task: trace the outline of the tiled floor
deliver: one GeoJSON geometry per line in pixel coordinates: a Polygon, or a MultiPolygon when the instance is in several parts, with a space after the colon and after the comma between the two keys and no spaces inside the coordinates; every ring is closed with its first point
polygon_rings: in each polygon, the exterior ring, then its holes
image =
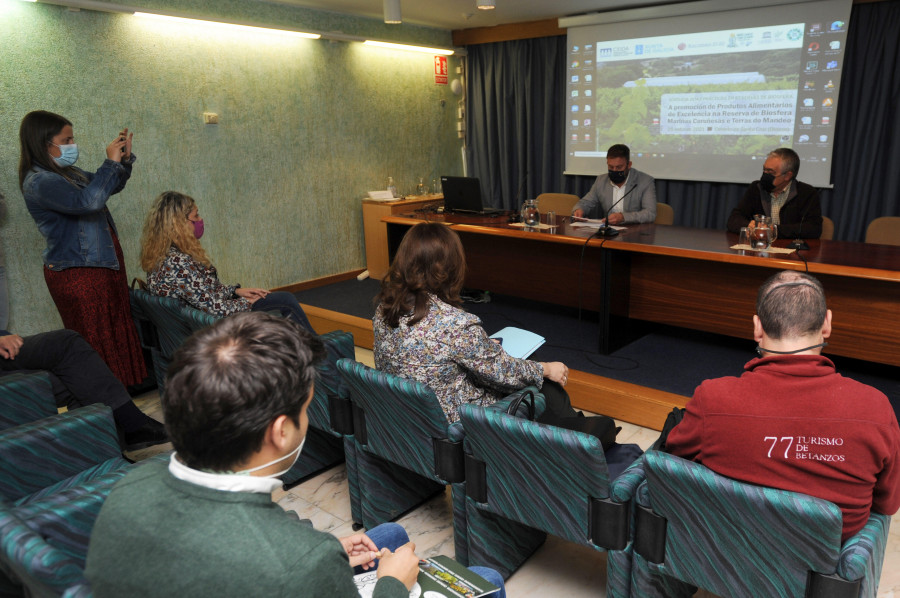
{"type": "MultiPolygon", "coordinates": [[[[555,596],[602,598],[606,596],[606,558],[604,553],[550,536],[547,541],[505,584],[510,598],[525,598],[555,596]]],[[[317,529],[340,536],[352,534],[349,498],[344,467],[340,465],[315,476],[287,491],[276,491],[274,498],[285,509],[296,511],[303,518],[310,518],[317,529]]],[[[453,555],[452,513],[448,492],[438,496],[397,520],[406,528],[419,556],[453,555]]],[[[878,594],[878,598],[900,598],[900,514],[894,516],[878,594]]],[[[659,432],[622,422],[623,429],[618,438],[622,443],[636,443],[646,450],[658,436],[659,432]]],[[[162,420],[158,397],[153,393],[135,401],[150,415],[162,420]]],[[[137,459],[171,448],[170,444],[131,455],[137,459]]],[[[371,351],[357,350],[357,360],[371,364],[371,351]]],[[[702,591],[696,596],[712,596],[702,591]]]]}

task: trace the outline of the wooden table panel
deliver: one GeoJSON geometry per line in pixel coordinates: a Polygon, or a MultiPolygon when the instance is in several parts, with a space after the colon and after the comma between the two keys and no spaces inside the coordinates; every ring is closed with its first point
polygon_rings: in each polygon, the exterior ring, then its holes
{"type": "Polygon", "coordinates": [[[597,312],[601,305],[602,280],[599,249],[595,247],[586,247],[583,263],[580,258],[581,250],[578,246],[541,242],[525,238],[506,238],[500,243],[495,236],[458,229],[466,253],[467,265],[466,287],[571,307],[580,307],[597,312]]]}

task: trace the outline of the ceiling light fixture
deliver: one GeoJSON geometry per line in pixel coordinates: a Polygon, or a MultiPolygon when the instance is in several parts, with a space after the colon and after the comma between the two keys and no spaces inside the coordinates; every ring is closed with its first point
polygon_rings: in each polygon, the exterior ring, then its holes
{"type": "Polygon", "coordinates": [[[401,12],[401,0],[383,0],[384,23],[389,24],[398,24],[402,23],[401,12]]]}
{"type": "Polygon", "coordinates": [[[374,40],[364,40],[364,45],[372,46],[391,49],[443,55],[452,55],[456,52],[451,49],[418,46],[378,41],[374,40]]]}
{"type": "Polygon", "coordinates": [[[495,9],[495,0],[477,0],[477,8],[480,10],[491,10],[495,9]]]}
{"type": "Polygon", "coordinates": [[[208,25],[239,30],[250,30],[259,32],[274,33],[299,37],[310,39],[317,39],[321,38],[321,34],[290,30],[270,28],[241,24],[184,17],[179,17],[152,13],[138,12],[134,12],[134,16],[148,19],[184,23],[203,23],[208,25]]]}

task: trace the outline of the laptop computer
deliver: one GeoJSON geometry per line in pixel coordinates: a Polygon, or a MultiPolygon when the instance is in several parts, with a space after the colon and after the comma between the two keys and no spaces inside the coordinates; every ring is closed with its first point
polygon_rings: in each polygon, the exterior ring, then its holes
{"type": "Polygon", "coordinates": [[[441,183],[444,197],[445,211],[449,212],[483,214],[500,214],[503,210],[489,207],[485,208],[483,204],[479,178],[471,177],[441,176],[441,183]]]}

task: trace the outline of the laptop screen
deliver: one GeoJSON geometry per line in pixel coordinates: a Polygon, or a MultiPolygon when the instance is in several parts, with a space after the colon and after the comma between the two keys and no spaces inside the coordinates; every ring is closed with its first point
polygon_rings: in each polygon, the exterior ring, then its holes
{"type": "Polygon", "coordinates": [[[482,212],[483,208],[480,183],[479,178],[471,177],[441,176],[441,184],[444,197],[445,211],[482,212]]]}

